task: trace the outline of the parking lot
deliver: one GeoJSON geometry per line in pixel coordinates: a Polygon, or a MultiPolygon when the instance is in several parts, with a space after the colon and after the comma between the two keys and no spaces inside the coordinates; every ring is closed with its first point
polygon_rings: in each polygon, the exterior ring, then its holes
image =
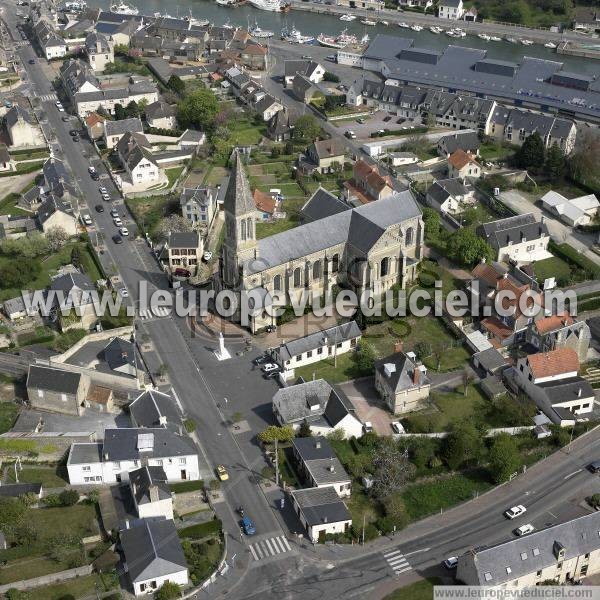
{"type": "Polygon", "coordinates": [[[344,131],[352,130],[360,140],[372,140],[377,138],[371,138],[371,133],[384,129],[392,130],[408,129],[421,126],[423,124],[412,121],[408,121],[402,117],[388,114],[386,111],[378,111],[371,116],[360,118],[335,122],[336,126],[344,131]],[[364,123],[357,122],[364,120],[364,123]]]}

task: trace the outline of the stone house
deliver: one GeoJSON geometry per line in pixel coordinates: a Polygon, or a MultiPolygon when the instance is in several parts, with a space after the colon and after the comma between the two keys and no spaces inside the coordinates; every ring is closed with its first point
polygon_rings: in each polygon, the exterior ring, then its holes
{"type": "Polygon", "coordinates": [[[464,179],[468,177],[473,178],[479,178],[481,175],[481,168],[473,156],[458,148],[448,159],[448,178],[452,179],[457,178],[464,179]]]}
{"type": "Polygon", "coordinates": [[[29,404],[34,408],[74,415],[82,415],[84,411],[85,400],[90,386],[90,381],[88,377],[79,373],[38,365],[30,365],[26,385],[29,404]]]}
{"type": "Polygon", "coordinates": [[[172,232],[167,242],[168,258],[169,269],[172,274],[177,274],[178,270],[187,271],[193,275],[197,272],[197,268],[201,261],[204,249],[204,243],[202,238],[198,232],[172,232]]]}

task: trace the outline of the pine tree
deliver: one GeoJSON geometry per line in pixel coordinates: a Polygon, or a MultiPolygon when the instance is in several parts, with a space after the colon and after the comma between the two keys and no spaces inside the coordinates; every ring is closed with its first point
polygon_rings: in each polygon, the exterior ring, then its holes
{"type": "Polygon", "coordinates": [[[526,138],[516,155],[517,164],[522,168],[536,170],[540,169],[544,166],[545,152],[544,144],[538,132],[535,132],[526,138]]]}
{"type": "Polygon", "coordinates": [[[548,151],[546,156],[545,169],[547,175],[553,182],[560,181],[564,176],[566,168],[566,162],[564,154],[558,145],[555,142],[548,151]]]}

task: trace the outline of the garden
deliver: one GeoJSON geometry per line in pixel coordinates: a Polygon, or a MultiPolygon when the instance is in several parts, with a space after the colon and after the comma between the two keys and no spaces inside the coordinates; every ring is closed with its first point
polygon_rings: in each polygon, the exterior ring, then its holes
{"type": "Polygon", "coordinates": [[[199,585],[214,572],[223,558],[224,548],[224,543],[221,520],[216,519],[187,527],[178,531],[179,536],[182,541],[182,547],[188,566],[191,580],[193,585],[199,585]]]}

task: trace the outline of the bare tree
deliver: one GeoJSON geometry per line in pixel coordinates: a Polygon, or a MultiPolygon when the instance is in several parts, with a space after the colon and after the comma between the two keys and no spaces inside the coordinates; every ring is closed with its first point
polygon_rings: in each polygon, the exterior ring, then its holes
{"type": "Polygon", "coordinates": [[[373,454],[373,463],[374,471],[372,493],[379,498],[384,498],[395,492],[399,491],[411,478],[415,471],[415,466],[408,460],[408,448],[401,449],[398,445],[392,438],[382,438],[380,441],[376,450],[373,454]]]}
{"type": "Polygon", "coordinates": [[[67,233],[64,228],[59,226],[51,227],[46,234],[46,238],[48,245],[49,249],[53,252],[60,250],[65,244],[69,238],[67,233]]]}

